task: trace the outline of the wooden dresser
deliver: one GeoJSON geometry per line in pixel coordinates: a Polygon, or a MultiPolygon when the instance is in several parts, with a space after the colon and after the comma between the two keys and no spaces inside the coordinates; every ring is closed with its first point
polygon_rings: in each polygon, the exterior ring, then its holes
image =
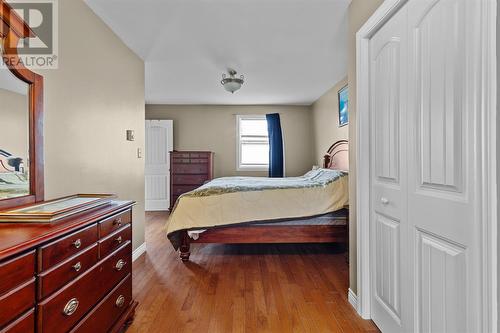
{"type": "Polygon", "coordinates": [[[213,165],[214,153],[205,151],[172,151],[170,154],[170,180],[171,184],[170,193],[170,209],[172,209],[176,201],[181,194],[188,192],[202,185],[213,178],[213,165]]]}
{"type": "MultiPolygon", "coordinates": [[[[23,39],[36,37],[35,33],[6,0],[0,0],[0,54],[5,67],[11,72],[1,71],[1,78],[26,85],[26,110],[14,110],[27,113],[25,118],[5,116],[5,105],[11,105],[6,97],[0,103],[0,122],[4,127],[19,126],[20,119],[25,119],[26,132],[21,131],[2,140],[0,159],[0,213],[1,217],[0,230],[0,333],[31,333],[87,332],[101,333],[122,331],[132,320],[137,303],[132,299],[132,207],[134,203],[130,201],[115,201],[112,196],[100,195],[75,195],[71,204],[69,197],[49,202],[44,202],[44,111],[43,94],[44,78],[24,66],[17,49],[23,39]],[[12,147],[19,147],[28,136],[25,148],[15,148],[25,155],[17,156],[8,153],[12,147]],[[23,170],[12,164],[12,160],[23,163],[23,170]]],[[[68,183],[73,180],[60,177],[56,181],[68,183]]],[[[72,84],[69,77],[67,84],[72,84]]]]}
{"type": "Polygon", "coordinates": [[[42,333],[75,332],[119,332],[131,322],[137,304],[132,298],[132,201],[112,201],[111,204],[91,209],[50,224],[9,223],[0,225],[0,332],[19,333],[37,332],[42,333]]]}

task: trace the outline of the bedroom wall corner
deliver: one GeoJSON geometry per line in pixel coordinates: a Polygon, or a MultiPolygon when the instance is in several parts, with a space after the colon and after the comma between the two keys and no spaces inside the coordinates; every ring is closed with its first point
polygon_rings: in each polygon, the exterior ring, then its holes
{"type": "Polygon", "coordinates": [[[92,11],[83,0],[66,0],[58,2],[59,10],[59,69],[39,71],[45,78],[44,96],[45,102],[45,177],[46,199],[77,193],[116,193],[122,200],[134,200],[138,204],[134,207],[133,246],[134,250],[144,243],[144,159],[137,158],[137,148],[144,149],[145,87],[143,61],[124,44],[92,11]],[[125,129],[135,129],[135,141],[131,142],[125,140],[125,129]]]}
{"type": "Polygon", "coordinates": [[[356,207],[356,172],[357,168],[356,159],[356,151],[357,139],[356,123],[357,105],[356,100],[357,96],[356,91],[356,34],[359,29],[383,2],[383,0],[353,0],[349,6],[348,19],[348,72],[349,98],[349,140],[350,144],[349,165],[350,169],[349,176],[349,192],[350,214],[349,271],[350,288],[357,294],[357,230],[356,207]]]}
{"type": "Polygon", "coordinates": [[[315,162],[318,166],[322,166],[324,155],[332,144],[339,140],[347,140],[349,133],[349,125],[339,127],[338,98],[338,91],[348,83],[347,77],[345,77],[322,95],[317,101],[313,103],[311,107],[312,111],[312,121],[314,137],[314,150],[315,162]]]}

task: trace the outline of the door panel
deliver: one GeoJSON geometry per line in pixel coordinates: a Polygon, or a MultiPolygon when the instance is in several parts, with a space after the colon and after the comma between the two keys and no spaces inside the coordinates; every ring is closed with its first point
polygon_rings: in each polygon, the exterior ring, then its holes
{"type": "Polygon", "coordinates": [[[400,324],[401,320],[400,305],[401,301],[400,288],[400,241],[401,235],[399,222],[376,213],[375,222],[375,240],[378,245],[375,250],[376,265],[378,269],[376,271],[375,300],[380,303],[396,322],[400,324]]]}
{"type": "Polygon", "coordinates": [[[406,70],[407,54],[407,12],[404,6],[395,16],[373,35],[370,41],[370,78],[371,156],[371,233],[370,237],[371,249],[371,280],[373,296],[371,301],[372,319],[384,332],[405,332],[410,306],[409,297],[411,293],[411,285],[407,284],[408,261],[407,236],[406,199],[407,195],[406,136],[406,93],[405,84],[407,76],[406,70]]]}
{"type": "Polygon", "coordinates": [[[146,200],[145,207],[147,211],[166,210],[169,208],[170,190],[170,175],[169,171],[170,167],[170,161],[169,152],[173,150],[173,124],[171,120],[146,120],[146,133],[145,170],[145,196],[146,200]]]}
{"type": "Polygon", "coordinates": [[[375,56],[372,62],[375,71],[374,76],[378,79],[383,80],[386,82],[374,85],[373,108],[376,112],[374,120],[376,129],[375,134],[375,170],[376,176],[379,182],[389,182],[399,184],[399,163],[400,159],[399,148],[399,137],[400,99],[399,101],[401,67],[400,56],[401,41],[399,37],[394,37],[381,47],[380,51],[375,56]]]}
{"type": "Polygon", "coordinates": [[[417,315],[416,331],[421,332],[464,332],[466,328],[466,299],[463,291],[466,289],[466,250],[462,246],[445,239],[437,237],[422,231],[417,231],[416,276],[416,293],[419,297],[418,302],[417,315]]]}
{"type": "Polygon", "coordinates": [[[371,194],[370,213],[371,317],[383,332],[481,332],[482,294],[481,264],[482,260],[481,230],[478,222],[481,215],[481,199],[479,189],[481,181],[481,121],[479,112],[481,108],[480,53],[475,51],[481,49],[481,0],[409,0],[370,38],[368,51],[370,59],[370,170],[371,194]]]}
{"type": "Polygon", "coordinates": [[[423,1],[424,5],[412,5],[421,15],[414,23],[412,28],[414,41],[416,46],[414,52],[416,68],[415,85],[416,89],[417,117],[417,148],[420,155],[419,162],[420,169],[419,176],[419,184],[431,190],[461,192],[465,183],[463,170],[465,154],[463,141],[467,141],[467,134],[464,127],[464,94],[465,43],[464,38],[466,25],[464,23],[464,0],[441,0],[439,1],[423,1]]]}
{"type": "Polygon", "coordinates": [[[481,293],[479,228],[476,222],[478,210],[475,184],[479,184],[477,149],[479,142],[474,127],[478,120],[477,74],[479,60],[474,55],[478,46],[479,1],[457,0],[416,0],[408,2],[409,18],[409,66],[414,69],[409,73],[408,164],[408,219],[412,242],[410,248],[415,262],[413,276],[415,287],[414,305],[415,309],[414,332],[481,332],[479,322],[481,307],[479,300],[481,293]]]}

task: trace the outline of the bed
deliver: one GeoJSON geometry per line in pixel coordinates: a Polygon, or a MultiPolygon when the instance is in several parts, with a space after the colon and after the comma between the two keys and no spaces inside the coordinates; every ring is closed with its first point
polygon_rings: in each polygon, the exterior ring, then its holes
{"type": "Polygon", "coordinates": [[[256,177],[226,177],[216,179],[193,191],[184,194],[177,201],[167,221],[167,236],[183,261],[189,261],[191,244],[202,243],[221,243],[230,244],[253,243],[342,243],[348,246],[348,141],[343,140],[335,142],[325,154],[322,168],[312,170],[303,176],[275,179],[256,177]]]}

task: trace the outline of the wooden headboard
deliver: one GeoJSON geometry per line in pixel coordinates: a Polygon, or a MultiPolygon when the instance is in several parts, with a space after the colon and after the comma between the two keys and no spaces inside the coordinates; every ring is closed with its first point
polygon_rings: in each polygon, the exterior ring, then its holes
{"type": "Polygon", "coordinates": [[[323,166],[324,168],[340,170],[347,171],[349,170],[349,145],[347,140],[339,140],[332,145],[328,150],[326,155],[324,157],[324,161],[323,166]]]}

